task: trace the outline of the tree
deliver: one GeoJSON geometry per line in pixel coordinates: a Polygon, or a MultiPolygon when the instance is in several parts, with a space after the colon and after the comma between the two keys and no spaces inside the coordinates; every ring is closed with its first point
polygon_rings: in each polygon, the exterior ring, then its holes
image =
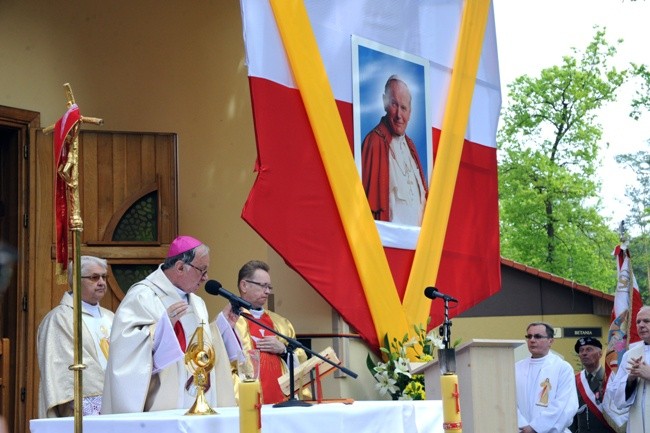
{"type": "Polygon", "coordinates": [[[501,249],[504,256],[605,291],[612,291],[617,274],[611,260],[612,247],[617,244],[617,235],[607,227],[608,221],[598,213],[601,206],[599,196],[600,184],[595,175],[595,171],[600,161],[598,153],[602,130],[596,119],[597,110],[607,103],[616,99],[616,92],[626,80],[629,72],[611,67],[607,63],[616,55],[616,47],[607,43],[604,30],[596,28],[595,36],[582,53],[573,48],[573,56],[563,56],[562,64],[542,70],[539,77],[521,76],[509,85],[509,104],[502,115],[503,124],[498,133],[501,228],[501,249]]]}
{"type": "MultiPolygon", "coordinates": [[[[626,225],[633,235],[630,240],[630,251],[633,268],[639,287],[647,287],[650,280],[650,151],[639,151],[634,153],[616,155],[616,162],[631,169],[634,173],[636,182],[632,182],[632,179],[623,179],[621,183],[626,185],[625,194],[633,204],[626,220],[626,225]]],[[[640,291],[646,302],[648,294],[644,289],[640,291]]]]}
{"type": "MultiPolygon", "coordinates": [[[[620,183],[625,186],[625,196],[629,198],[633,205],[630,209],[625,223],[632,235],[630,239],[630,250],[633,268],[640,289],[649,285],[650,281],[650,151],[640,151],[633,153],[616,155],[616,162],[630,169],[634,174],[634,179],[623,178],[620,183]]],[[[643,113],[650,110],[650,70],[647,65],[632,63],[630,73],[632,77],[640,82],[635,86],[636,93],[631,103],[630,117],[638,121],[643,113]]],[[[648,303],[648,290],[640,290],[645,303],[648,303]]]]}

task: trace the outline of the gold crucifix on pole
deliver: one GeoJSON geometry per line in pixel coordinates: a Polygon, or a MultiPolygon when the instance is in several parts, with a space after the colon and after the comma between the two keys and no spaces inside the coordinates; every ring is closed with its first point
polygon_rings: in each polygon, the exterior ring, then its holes
{"type": "Polygon", "coordinates": [[[82,433],[83,382],[82,375],[84,367],[82,356],[82,323],[81,314],[80,271],[79,267],[80,257],[81,233],[83,229],[83,221],[81,217],[79,191],[79,149],[78,136],[81,123],[90,123],[99,125],[103,124],[103,119],[81,116],[70,85],[66,82],[64,86],[67,102],[67,110],[63,117],[53,125],[44,129],[44,133],[54,132],[55,203],[56,237],[56,272],[59,280],[65,280],[65,271],[68,265],[68,241],[67,234],[68,230],[72,232],[72,282],[74,309],[73,321],[74,335],[74,363],[68,368],[74,372],[74,433],[82,433]]]}

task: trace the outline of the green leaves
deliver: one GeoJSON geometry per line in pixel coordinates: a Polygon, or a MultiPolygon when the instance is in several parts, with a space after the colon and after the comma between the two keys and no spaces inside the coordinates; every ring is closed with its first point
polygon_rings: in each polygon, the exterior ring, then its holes
{"type": "Polygon", "coordinates": [[[618,90],[632,72],[609,67],[609,62],[616,53],[616,47],[605,40],[605,31],[597,28],[594,37],[583,53],[573,49],[573,55],[563,57],[562,64],[543,69],[538,77],[521,76],[508,86],[510,102],[502,114],[503,125],[498,133],[499,161],[499,186],[502,256],[509,258],[602,290],[612,291],[617,274],[610,258],[611,250],[617,242],[616,234],[606,226],[608,221],[600,215],[599,180],[594,176],[600,163],[598,152],[603,131],[596,120],[597,112],[603,105],[616,99],[618,90]]]}

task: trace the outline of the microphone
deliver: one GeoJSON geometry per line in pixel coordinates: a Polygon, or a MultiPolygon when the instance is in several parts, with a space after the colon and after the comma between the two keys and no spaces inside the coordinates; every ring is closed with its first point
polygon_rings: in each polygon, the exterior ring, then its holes
{"type": "Polygon", "coordinates": [[[254,308],[251,303],[235,295],[222,287],[221,283],[215,280],[209,280],[205,285],[205,289],[207,293],[217,296],[221,296],[229,300],[234,309],[245,308],[249,310],[255,309],[254,308]]]}
{"type": "Polygon", "coordinates": [[[440,298],[446,301],[449,301],[458,303],[457,299],[449,295],[444,294],[438,291],[439,290],[435,287],[427,287],[424,292],[424,294],[427,298],[431,299],[440,298]]]}

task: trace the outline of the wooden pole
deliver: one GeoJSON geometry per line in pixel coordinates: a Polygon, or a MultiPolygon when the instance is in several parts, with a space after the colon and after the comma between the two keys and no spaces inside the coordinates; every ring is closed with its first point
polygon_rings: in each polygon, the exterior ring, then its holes
{"type": "Polygon", "coordinates": [[[625,327],[625,342],[626,350],[629,349],[632,322],[633,308],[634,277],[631,260],[628,249],[630,245],[627,245],[628,239],[625,228],[625,220],[621,220],[619,227],[619,239],[621,246],[621,251],[624,255],[624,262],[627,258],[627,268],[628,278],[627,287],[628,303],[627,301],[628,310],[625,327]]]}

